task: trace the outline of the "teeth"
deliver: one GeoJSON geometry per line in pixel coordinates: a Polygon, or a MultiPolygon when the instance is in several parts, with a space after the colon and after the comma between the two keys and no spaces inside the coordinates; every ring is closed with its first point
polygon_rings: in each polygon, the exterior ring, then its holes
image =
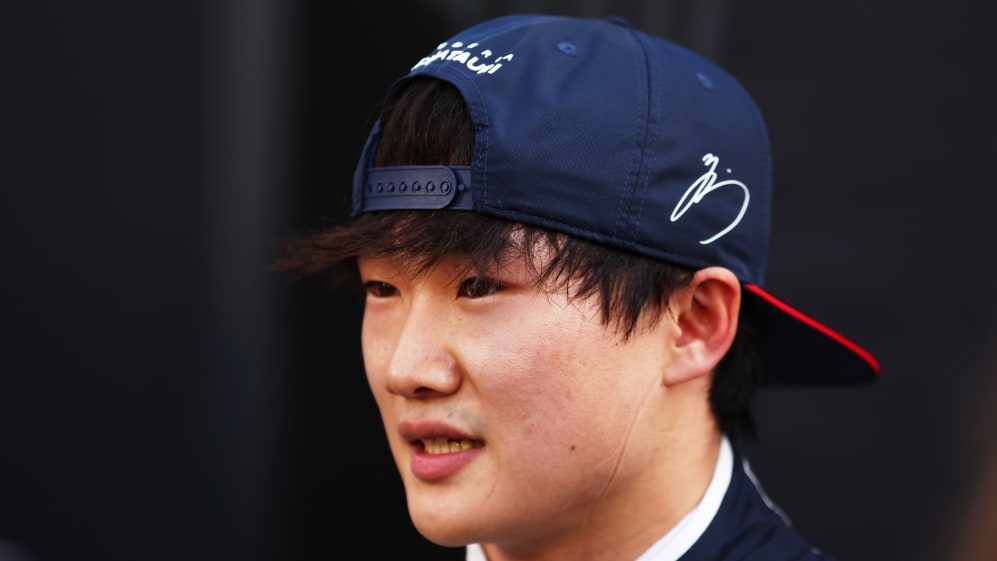
{"type": "Polygon", "coordinates": [[[442,438],[436,438],[422,441],[425,451],[431,455],[451,453],[465,451],[476,447],[480,447],[482,443],[471,440],[453,440],[442,438]]]}

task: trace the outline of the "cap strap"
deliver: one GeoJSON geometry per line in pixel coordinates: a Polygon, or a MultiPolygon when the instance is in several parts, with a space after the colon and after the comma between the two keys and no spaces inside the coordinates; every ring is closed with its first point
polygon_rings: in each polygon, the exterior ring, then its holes
{"type": "Polygon", "coordinates": [[[472,206],[470,191],[470,166],[387,166],[367,168],[362,191],[361,212],[386,210],[433,209],[451,209],[470,210],[472,206]]]}

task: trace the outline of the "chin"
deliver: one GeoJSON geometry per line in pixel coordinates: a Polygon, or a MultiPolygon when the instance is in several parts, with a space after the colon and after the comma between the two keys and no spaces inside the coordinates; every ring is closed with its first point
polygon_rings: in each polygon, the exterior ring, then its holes
{"type": "Polygon", "coordinates": [[[466,517],[452,510],[449,514],[445,514],[447,509],[435,509],[429,506],[418,509],[413,509],[410,504],[410,518],[416,529],[423,537],[435,544],[446,547],[460,547],[477,542],[476,535],[466,517]]]}
{"type": "Polygon", "coordinates": [[[415,526],[417,530],[424,538],[437,545],[445,547],[462,547],[477,541],[472,537],[462,528],[444,528],[434,525],[421,525],[416,522],[415,526]]]}

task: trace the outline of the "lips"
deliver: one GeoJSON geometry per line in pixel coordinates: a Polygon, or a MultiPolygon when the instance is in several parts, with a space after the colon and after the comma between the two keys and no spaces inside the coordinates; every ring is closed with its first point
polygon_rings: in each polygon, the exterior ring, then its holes
{"type": "Polygon", "coordinates": [[[485,441],[473,437],[469,434],[443,421],[423,419],[402,421],[399,425],[399,435],[411,444],[413,452],[410,458],[410,469],[416,477],[425,481],[441,480],[457,474],[475,459],[483,450],[485,441]]]}

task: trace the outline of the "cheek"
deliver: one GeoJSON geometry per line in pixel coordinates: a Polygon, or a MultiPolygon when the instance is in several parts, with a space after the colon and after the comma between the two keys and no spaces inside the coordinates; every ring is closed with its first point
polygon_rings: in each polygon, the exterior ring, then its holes
{"type": "Polygon", "coordinates": [[[365,317],[361,325],[361,348],[364,368],[368,374],[382,372],[390,357],[390,348],[385,337],[381,336],[372,336],[373,329],[368,321],[365,317]]]}
{"type": "Polygon", "coordinates": [[[543,496],[546,509],[557,510],[596,500],[615,477],[625,476],[618,467],[627,451],[635,452],[629,438],[647,389],[629,384],[626,362],[614,337],[602,335],[602,329],[577,329],[562,331],[553,329],[516,339],[516,345],[490,351],[488,364],[503,366],[475,379],[476,389],[489,425],[488,439],[496,456],[496,484],[518,497],[543,496]]]}
{"type": "Polygon", "coordinates": [[[560,456],[566,453],[589,449],[596,453],[596,449],[606,447],[603,437],[614,430],[613,424],[624,420],[618,415],[605,415],[607,403],[622,403],[619,381],[621,358],[617,339],[597,324],[575,321],[548,322],[524,329],[527,324],[519,324],[520,329],[502,345],[490,346],[478,364],[490,372],[486,375],[479,369],[474,381],[482,403],[488,410],[489,423],[503,427],[502,437],[517,441],[514,449],[530,449],[531,454],[560,456]]]}
{"type": "Polygon", "coordinates": [[[374,329],[366,319],[362,322],[361,337],[361,347],[364,370],[369,387],[382,412],[387,413],[384,409],[389,403],[387,387],[387,372],[394,348],[394,344],[391,338],[386,336],[383,328],[374,329]]]}

